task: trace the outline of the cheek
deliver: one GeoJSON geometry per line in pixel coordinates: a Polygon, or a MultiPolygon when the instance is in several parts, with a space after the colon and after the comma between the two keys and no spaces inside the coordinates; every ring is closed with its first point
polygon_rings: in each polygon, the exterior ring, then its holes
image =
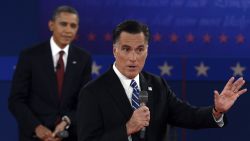
{"type": "Polygon", "coordinates": [[[58,37],[60,37],[60,32],[58,30],[54,30],[54,35],[58,37]]]}
{"type": "MultiPolygon", "coordinates": [[[[117,54],[116,59],[120,62],[121,62],[125,63],[126,61],[126,56],[125,56],[121,54],[117,54]]],[[[120,64],[123,65],[125,64],[120,64]]]]}
{"type": "Polygon", "coordinates": [[[74,29],[72,30],[74,35],[76,35],[77,31],[78,30],[74,29]]]}
{"type": "Polygon", "coordinates": [[[126,62],[126,60],[124,58],[120,57],[118,59],[121,66],[125,66],[126,62]]]}
{"type": "Polygon", "coordinates": [[[144,64],[146,60],[146,56],[144,56],[139,59],[140,64],[144,64]]]}

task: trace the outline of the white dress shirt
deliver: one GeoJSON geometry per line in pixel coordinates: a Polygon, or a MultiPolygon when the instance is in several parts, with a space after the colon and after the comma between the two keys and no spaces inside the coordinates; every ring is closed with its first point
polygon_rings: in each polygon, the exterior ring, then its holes
{"type": "Polygon", "coordinates": [[[64,51],[63,59],[64,63],[64,70],[66,71],[67,60],[68,56],[69,45],[68,44],[65,48],[61,49],[55,42],[53,38],[53,35],[50,40],[51,51],[52,53],[53,61],[54,69],[56,72],[56,68],[58,60],[60,55],[59,54],[60,51],[64,51]]]}

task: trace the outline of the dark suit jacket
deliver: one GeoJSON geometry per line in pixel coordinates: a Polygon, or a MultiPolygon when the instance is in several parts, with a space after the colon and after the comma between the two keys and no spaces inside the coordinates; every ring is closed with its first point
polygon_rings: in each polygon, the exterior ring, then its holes
{"type": "MultiPolygon", "coordinates": [[[[112,69],[111,69],[96,80],[89,83],[81,90],[77,112],[77,117],[78,141],[127,141],[128,137],[126,133],[126,129],[125,125],[132,115],[133,111],[124,89],[118,77],[112,69]]],[[[142,90],[146,90],[148,93],[148,101],[147,105],[150,110],[150,121],[149,125],[146,129],[146,141],[163,141],[165,137],[167,128],[166,129],[167,124],[187,128],[197,129],[202,128],[218,127],[212,116],[212,107],[197,108],[189,105],[178,99],[170,89],[163,79],[154,75],[144,72],[140,73],[140,86],[142,90]],[[151,86],[152,90],[149,90],[151,86]]],[[[133,141],[137,141],[139,132],[132,135],[133,141]]]]}
{"type": "Polygon", "coordinates": [[[91,79],[91,66],[92,60],[89,54],[77,47],[70,45],[68,55],[67,64],[65,72],[61,100],[59,100],[57,89],[57,85],[56,74],[54,68],[51,50],[49,41],[30,48],[29,48],[21,52],[12,83],[11,94],[9,98],[9,108],[17,120],[19,127],[20,140],[26,140],[24,141],[34,140],[31,135],[34,135],[35,127],[40,124],[44,125],[53,131],[57,120],[66,114],[71,119],[72,125],[69,130],[71,136],[76,134],[75,123],[75,115],[78,99],[78,95],[81,88],[84,85],[91,79]]]}

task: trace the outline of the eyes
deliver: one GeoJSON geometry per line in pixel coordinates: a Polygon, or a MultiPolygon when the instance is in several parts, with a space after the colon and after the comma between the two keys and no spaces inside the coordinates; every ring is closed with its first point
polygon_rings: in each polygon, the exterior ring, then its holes
{"type": "Polygon", "coordinates": [[[69,25],[72,29],[76,29],[77,28],[77,24],[73,23],[61,22],[59,22],[59,25],[63,27],[67,27],[69,25]]]}
{"type": "Polygon", "coordinates": [[[145,46],[140,46],[134,49],[129,46],[122,46],[121,49],[122,52],[127,54],[133,52],[133,49],[135,53],[139,55],[145,52],[146,48],[145,46]]]}

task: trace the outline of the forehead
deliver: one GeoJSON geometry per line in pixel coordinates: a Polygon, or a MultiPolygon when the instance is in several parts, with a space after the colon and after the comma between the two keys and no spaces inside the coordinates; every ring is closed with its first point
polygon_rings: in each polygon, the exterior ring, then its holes
{"type": "Polygon", "coordinates": [[[147,43],[145,39],[145,37],[143,33],[143,32],[138,33],[134,34],[126,32],[121,32],[120,36],[118,40],[118,42],[122,45],[124,44],[134,46],[141,45],[147,43]]]}
{"type": "Polygon", "coordinates": [[[72,13],[64,12],[62,12],[58,14],[55,18],[56,21],[60,21],[71,22],[78,23],[79,19],[78,21],[78,16],[76,14],[72,13]]]}

